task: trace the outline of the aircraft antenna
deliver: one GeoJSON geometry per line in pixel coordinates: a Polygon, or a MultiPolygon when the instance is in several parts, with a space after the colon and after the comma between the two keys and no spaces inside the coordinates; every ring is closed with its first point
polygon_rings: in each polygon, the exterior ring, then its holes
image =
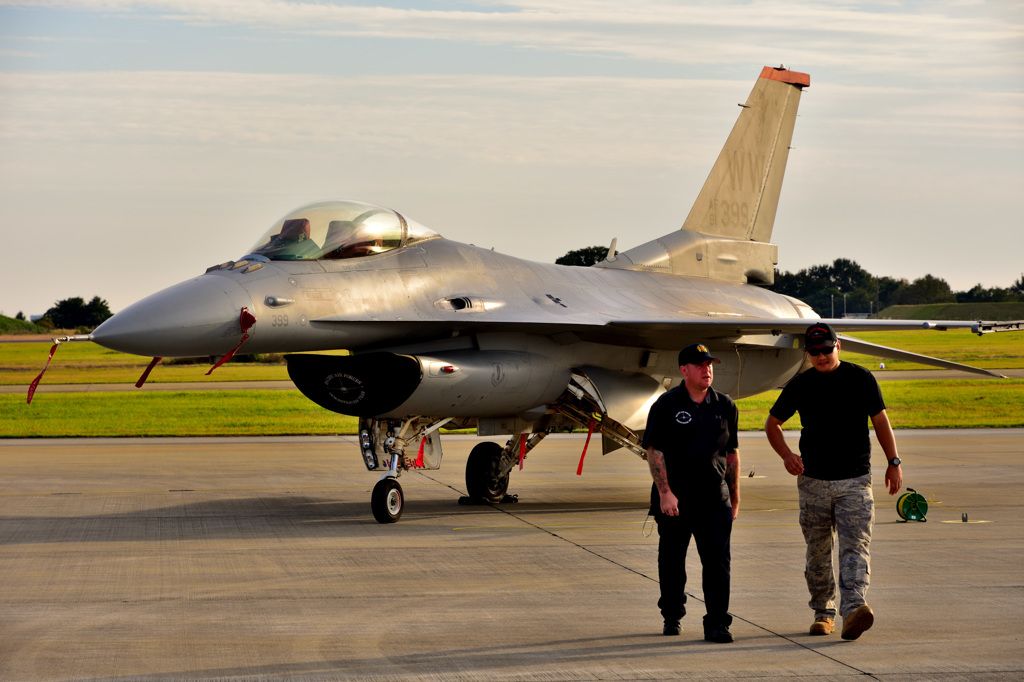
{"type": "Polygon", "coordinates": [[[604,260],[609,260],[613,258],[616,254],[617,241],[617,237],[612,239],[612,240],[607,253],[604,260]]]}

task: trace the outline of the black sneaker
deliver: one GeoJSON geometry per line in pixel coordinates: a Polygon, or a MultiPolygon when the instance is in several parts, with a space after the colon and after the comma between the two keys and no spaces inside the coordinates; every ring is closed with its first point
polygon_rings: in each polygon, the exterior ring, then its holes
{"type": "Polygon", "coordinates": [[[681,626],[680,621],[676,620],[677,621],[665,621],[663,629],[663,635],[670,636],[677,636],[681,634],[681,626]]]}
{"type": "Polygon", "coordinates": [[[727,625],[715,625],[705,628],[704,640],[717,643],[732,643],[734,640],[727,625]]]}

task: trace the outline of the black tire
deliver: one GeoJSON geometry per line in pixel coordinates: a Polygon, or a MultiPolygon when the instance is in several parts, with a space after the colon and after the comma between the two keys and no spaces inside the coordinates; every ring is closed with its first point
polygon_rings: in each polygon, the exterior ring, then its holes
{"type": "Polygon", "coordinates": [[[404,494],[400,485],[396,479],[390,477],[379,480],[373,489],[371,497],[371,507],[374,518],[380,523],[395,523],[400,519],[404,508],[404,494]]]}
{"type": "Polygon", "coordinates": [[[484,442],[476,445],[472,450],[467,461],[466,472],[466,484],[468,496],[494,503],[498,503],[504,498],[508,488],[510,477],[508,473],[499,478],[498,473],[503,448],[495,442],[484,442]]]}

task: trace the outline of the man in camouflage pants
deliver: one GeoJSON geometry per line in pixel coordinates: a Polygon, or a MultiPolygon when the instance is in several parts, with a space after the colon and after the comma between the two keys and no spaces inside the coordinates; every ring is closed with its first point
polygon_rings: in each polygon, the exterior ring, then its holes
{"type": "Polygon", "coordinates": [[[869,550],[873,519],[873,498],[871,484],[869,418],[888,461],[884,479],[892,496],[902,487],[902,475],[895,440],[878,384],[867,369],[839,360],[840,341],[831,326],[819,322],[805,330],[805,351],[813,367],[790,380],[770,411],[764,428],[770,443],[783,460],[788,473],[798,476],[800,523],[807,546],[805,576],[811,597],[809,606],[816,612],[810,635],[828,635],[835,631],[836,583],[832,560],[833,547],[838,537],[840,611],[843,618],[842,639],[854,640],[873,625],[874,615],[865,600],[869,582],[869,550]],[[799,411],[801,423],[800,456],[788,448],[781,425],[799,411]]]}

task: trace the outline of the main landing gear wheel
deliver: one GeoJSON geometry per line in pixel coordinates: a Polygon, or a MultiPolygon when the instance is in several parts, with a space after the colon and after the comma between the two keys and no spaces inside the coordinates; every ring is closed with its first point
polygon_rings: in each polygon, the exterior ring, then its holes
{"type": "Polygon", "coordinates": [[[484,442],[476,445],[472,450],[467,461],[466,472],[466,484],[469,497],[495,503],[501,502],[507,491],[509,483],[509,473],[499,476],[503,451],[501,446],[493,442],[484,442]]]}
{"type": "Polygon", "coordinates": [[[380,480],[373,489],[371,497],[371,507],[374,518],[380,523],[395,523],[400,519],[404,505],[404,494],[400,485],[395,478],[389,477],[380,480]]]}

